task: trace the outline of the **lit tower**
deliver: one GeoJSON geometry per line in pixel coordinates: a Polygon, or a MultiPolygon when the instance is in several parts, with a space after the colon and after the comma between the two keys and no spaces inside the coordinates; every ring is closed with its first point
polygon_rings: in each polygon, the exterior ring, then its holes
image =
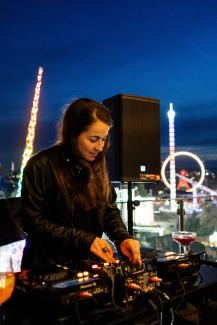
{"type": "MultiPolygon", "coordinates": [[[[175,157],[172,157],[170,160],[170,205],[171,211],[176,211],[176,180],[175,161],[175,157]]],[[[175,151],[175,131],[174,122],[175,112],[173,109],[173,105],[171,102],[169,105],[169,110],[167,114],[169,119],[169,155],[174,155],[175,151]]]]}
{"type": "Polygon", "coordinates": [[[43,68],[39,67],[36,86],[35,89],[34,97],[32,106],[31,111],[31,115],[29,123],[28,128],[25,147],[23,154],[22,159],[20,174],[16,196],[19,197],[21,194],[21,188],[22,182],[23,170],[25,166],[33,151],[34,140],[35,136],[35,131],[37,120],[38,107],[40,94],[40,90],[42,81],[43,68]]]}

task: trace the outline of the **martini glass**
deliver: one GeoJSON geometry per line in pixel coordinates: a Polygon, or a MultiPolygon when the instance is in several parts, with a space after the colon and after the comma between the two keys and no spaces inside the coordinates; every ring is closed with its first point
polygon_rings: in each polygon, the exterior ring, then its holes
{"type": "Polygon", "coordinates": [[[4,323],[5,317],[3,311],[4,307],[4,303],[10,298],[14,290],[15,286],[15,273],[20,272],[24,246],[25,246],[26,239],[23,239],[12,242],[10,242],[5,245],[0,246],[0,325],[7,322],[6,320],[4,323]]]}
{"type": "Polygon", "coordinates": [[[197,236],[196,232],[182,231],[175,231],[177,232],[172,232],[172,236],[173,240],[177,242],[177,243],[181,245],[181,253],[182,251],[184,255],[188,255],[190,250],[190,246],[189,245],[195,241],[197,236]]]}
{"type": "Polygon", "coordinates": [[[0,325],[2,325],[4,322],[4,318],[3,313],[1,309],[3,303],[7,301],[11,296],[13,292],[15,285],[15,274],[12,272],[0,272],[0,325]]]}

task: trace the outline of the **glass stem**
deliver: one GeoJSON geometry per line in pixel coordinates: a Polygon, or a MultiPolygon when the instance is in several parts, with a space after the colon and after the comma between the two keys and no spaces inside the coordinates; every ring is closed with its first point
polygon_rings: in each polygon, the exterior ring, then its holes
{"type": "Polygon", "coordinates": [[[183,246],[183,251],[184,255],[188,255],[190,247],[189,249],[189,245],[183,245],[182,248],[183,246]]]}

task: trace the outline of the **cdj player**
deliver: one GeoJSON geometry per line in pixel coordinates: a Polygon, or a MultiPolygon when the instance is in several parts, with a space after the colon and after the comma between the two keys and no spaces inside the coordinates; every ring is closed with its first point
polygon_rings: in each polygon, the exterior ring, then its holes
{"type": "Polygon", "coordinates": [[[172,252],[158,252],[155,257],[149,260],[149,265],[152,265],[153,270],[155,270],[160,278],[162,279],[161,284],[161,290],[165,291],[172,296],[177,294],[183,291],[183,285],[185,290],[187,290],[199,286],[200,278],[199,272],[200,268],[200,253],[193,253],[186,255],[179,254],[172,252]]]}
{"type": "Polygon", "coordinates": [[[173,252],[158,252],[152,251],[142,255],[142,266],[136,266],[121,258],[116,263],[112,264],[87,260],[82,261],[77,264],[69,262],[65,265],[57,265],[50,271],[42,274],[29,270],[20,272],[17,281],[17,286],[22,292],[22,296],[25,300],[25,313],[29,314],[25,316],[34,319],[35,324],[43,324],[42,320],[47,324],[61,324],[65,325],[74,324],[123,324],[135,324],[132,320],[150,317],[150,323],[159,318],[162,307],[162,303],[181,291],[184,285],[191,286],[198,285],[200,261],[198,254],[192,254],[184,257],[173,252]]]}
{"type": "Polygon", "coordinates": [[[139,317],[145,313],[150,314],[151,319],[158,317],[155,310],[153,314],[153,305],[150,305],[147,297],[160,285],[160,281],[155,271],[146,269],[145,265],[137,266],[123,260],[118,260],[117,263],[111,264],[87,260],[81,262],[79,267],[69,263],[66,265],[57,265],[53,271],[45,274],[36,274],[31,271],[21,272],[18,279],[19,285],[25,293],[26,301],[28,305],[27,311],[32,319],[37,320],[39,325],[43,319],[53,324],[58,320],[64,320],[64,324],[68,324],[69,320],[73,319],[73,324],[80,324],[82,319],[87,324],[92,324],[93,319],[95,324],[104,322],[106,324],[113,324],[115,319],[118,324],[127,324],[126,316],[128,319],[135,318],[135,312],[139,317]],[[34,307],[37,306],[37,311],[34,307]]]}

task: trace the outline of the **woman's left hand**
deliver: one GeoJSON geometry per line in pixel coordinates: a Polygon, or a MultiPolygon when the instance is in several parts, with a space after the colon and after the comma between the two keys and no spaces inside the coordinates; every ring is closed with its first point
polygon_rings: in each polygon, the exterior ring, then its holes
{"type": "Polygon", "coordinates": [[[122,241],[120,245],[120,249],[123,254],[128,257],[129,261],[135,264],[137,264],[141,265],[142,263],[141,258],[140,247],[140,243],[138,240],[132,239],[126,239],[122,241]]]}

